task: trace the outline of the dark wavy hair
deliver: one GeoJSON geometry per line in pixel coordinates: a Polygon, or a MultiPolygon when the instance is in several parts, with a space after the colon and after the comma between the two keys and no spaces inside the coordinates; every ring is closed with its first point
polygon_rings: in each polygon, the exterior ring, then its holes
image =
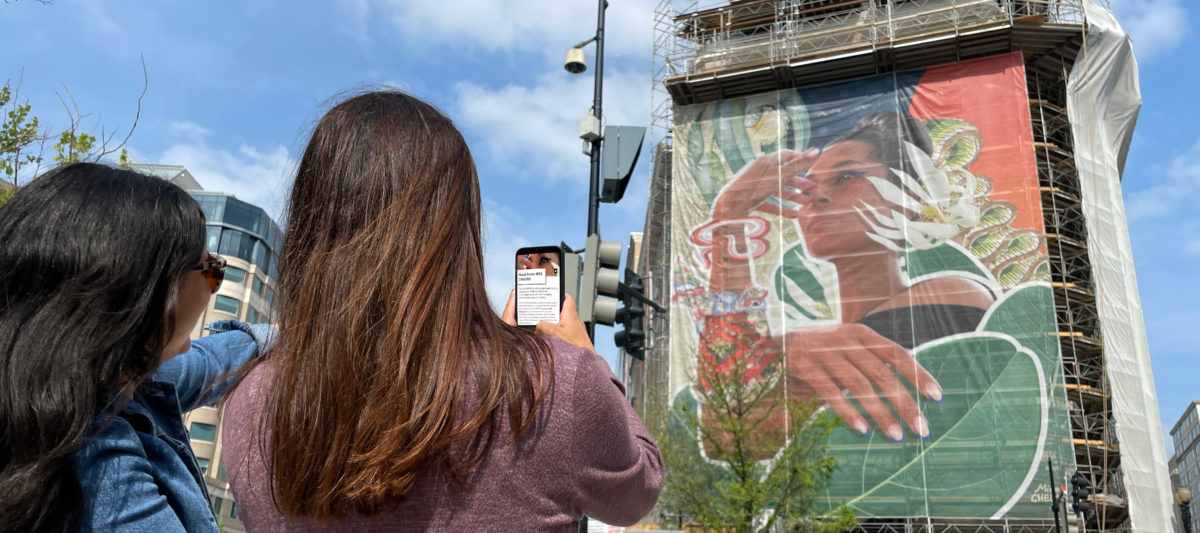
{"type": "Polygon", "coordinates": [[[890,111],[870,113],[860,119],[849,132],[839,137],[830,144],[846,141],[858,141],[867,143],[874,148],[875,154],[888,170],[888,179],[898,184],[899,180],[892,170],[899,169],[915,177],[915,170],[904,149],[904,142],[910,143],[928,154],[932,154],[932,143],[928,130],[921,121],[909,115],[890,111]]]}
{"type": "Polygon", "coordinates": [[[74,474],[69,458],[121,408],[136,386],[154,371],[173,332],[179,282],[187,269],[201,260],[204,249],[204,216],[197,202],[179,187],[164,180],[98,164],[80,163],[60,167],[30,182],[0,208],[0,531],[77,530],[86,499],[74,474]]]}
{"type": "Polygon", "coordinates": [[[274,374],[263,393],[262,447],[269,466],[275,502],[284,515],[325,521],[349,514],[377,512],[388,500],[411,490],[423,465],[440,465],[456,485],[465,485],[466,474],[482,460],[503,422],[519,436],[530,424],[554,377],[548,346],[531,332],[504,324],[489,303],[484,276],[479,178],[465,139],[448,118],[424,101],[400,92],[384,91],[358,95],[336,105],[319,120],[301,159],[288,205],[288,224],[279,271],[279,343],[255,364],[271,364],[274,374]]]}

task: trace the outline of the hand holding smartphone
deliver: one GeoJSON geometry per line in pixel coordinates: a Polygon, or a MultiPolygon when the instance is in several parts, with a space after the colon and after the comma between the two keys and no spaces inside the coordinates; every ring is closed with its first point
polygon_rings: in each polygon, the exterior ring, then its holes
{"type": "Polygon", "coordinates": [[[515,304],[517,325],[531,330],[535,329],[539,322],[548,322],[558,324],[565,291],[565,280],[561,275],[562,251],[558,246],[521,247],[515,255],[515,304]]]}

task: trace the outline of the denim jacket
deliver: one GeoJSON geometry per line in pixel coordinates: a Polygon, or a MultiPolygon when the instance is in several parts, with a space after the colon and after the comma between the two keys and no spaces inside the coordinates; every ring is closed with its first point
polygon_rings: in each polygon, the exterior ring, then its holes
{"type": "Polygon", "coordinates": [[[109,531],[165,533],[179,531],[196,532],[219,531],[210,506],[208,491],[196,459],[190,447],[188,431],[183,424],[182,413],[196,407],[215,404],[233,383],[227,380],[209,388],[217,380],[262,353],[273,339],[273,327],[264,324],[248,325],[231,319],[209,324],[211,335],[191,341],[191,349],[159,367],[147,381],[140,385],[114,420],[99,414],[92,426],[103,431],[72,456],[72,464],[84,496],[83,531],[109,531]]]}

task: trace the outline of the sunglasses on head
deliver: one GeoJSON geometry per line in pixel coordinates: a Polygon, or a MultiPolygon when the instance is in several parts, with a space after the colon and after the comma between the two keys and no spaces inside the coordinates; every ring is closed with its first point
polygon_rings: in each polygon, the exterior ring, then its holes
{"type": "Polygon", "coordinates": [[[216,293],[220,287],[223,280],[227,263],[225,259],[216,254],[211,252],[207,252],[206,259],[190,270],[201,270],[211,292],[216,293]]]}

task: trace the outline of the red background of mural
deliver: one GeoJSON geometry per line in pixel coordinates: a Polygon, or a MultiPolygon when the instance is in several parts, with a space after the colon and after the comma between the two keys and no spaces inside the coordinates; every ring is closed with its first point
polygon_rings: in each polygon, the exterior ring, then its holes
{"type": "Polygon", "coordinates": [[[961,118],[973,124],[980,130],[983,140],[982,152],[976,162],[968,168],[974,175],[990,177],[994,183],[991,199],[1011,201],[1018,209],[1012,227],[1044,231],[1038,187],[1030,187],[1030,183],[1037,183],[1036,164],[1022,57],[1018,51],[1010,54],[955,63],[929,68],[923,75],[915,91],[909,110],[910,115],[920,119],[945,118],[961,118]]]}

